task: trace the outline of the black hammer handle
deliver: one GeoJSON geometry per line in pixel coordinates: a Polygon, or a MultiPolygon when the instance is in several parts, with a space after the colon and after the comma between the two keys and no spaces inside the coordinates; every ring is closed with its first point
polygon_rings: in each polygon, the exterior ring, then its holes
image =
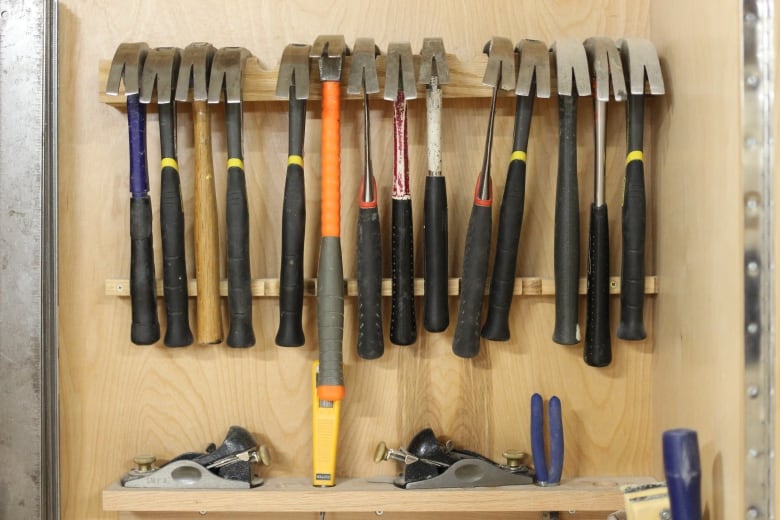
{"type": "Polygon", "coordinates": [[[446,186],[445,177],[428,175],[425,184],[424,213],[424,238],[425,242],[424,255],[424,328],[431,332],[440,332],[445,330],[449,324],[448,275],[448,228],[446,186]]]}
{"type": "Polygon", "coordinates": [[[242,108],[240,103],[226,103],[226,117],[228,152],[228,164],[226,198],[227,261],[228,303],[230,318],[230,326],[226,341],[229,347],[250,347],[256,343],[252,323],[252,302],[249,251],[249,221],[246,183],[241,150],[241,112],[242,108]]]}
{"type": "Polygon", "coordinates": [[[579,203],[577,173],[576,129],[577,125],[577,97],[561,95],[559,99],[559,150],[556,195],[554,239],[555,317],[555,325],[553,335],[553,342],[567,345],[579,343],[580,337],[578,324],[579,284],[579,203]]]}
{"type": "Polygon", "coordinates": [[[609,365],[612,358],[610,339],[609,308],[609,250],[608,213],[606,204],[599,206],[591,205],[587,281],[588,314],[587,318],[584,357],[586,363],[591,366],[602,367],[609,365]]]}
{"type": "Polygon", "coordinates": [[[397,345],[412,345],[416,340],[416,324],[414,303],[413,248],[413,225],[411,200],[393,198],[392,203],[392,297],[390,332],[390,341],[397,345]]]}
{"type": "Polygon", "coordinates": [[[306,111],[306,101],[296,99],[293,84],[290,88],[289,115],[289,151],[283,202],[282,235],[282,254],[280,274],[280,293],[279,297],[280,315],[279,327],[275,340],[278,346],[302,346],[305,340],[302,324],[303,290],[303,257],[306,220],[303,157],[303,147],[306,111]]]}
{"type": "Polygon", "coordinates": [[[640,340],[647,338],[643,318],[644,296],[644,262],[646,218],[646,204],[644,180],[644,166],[642,152],[644,95],[629,95],[628,120],[628,154],[626,167],[622,211],[621,312],[617,333],[618,338],[628,340],[640,340]]]}
{"type": "Polygon", "coordinates": [[[380,223],[376,202],[360,206],[358,216],[357,262],[359,322],[357,350],[360,357],[364,359],[375,359],[381,357],[384,351],[382,316],[382,296],[381,292],[382,278],[382,269],[380,223]]]}

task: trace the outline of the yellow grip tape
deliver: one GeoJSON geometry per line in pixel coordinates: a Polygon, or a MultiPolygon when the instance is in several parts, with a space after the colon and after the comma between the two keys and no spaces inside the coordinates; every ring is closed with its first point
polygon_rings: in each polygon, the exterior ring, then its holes
{"type": "Polygon", "coordinates": [[[526,152],[522,151],[513,151],[513,152],[510,157],[510,162],[517,160],[519,160],[525,162],[527,161],[527,156],[526,152]]]}
{"type": "Polygon", "coordinates": [[[176,160],[177,159],[169,158],[162,158],[161,163],[161,169],[168,167],[172,168],[178,171],[178,164],[176,160]]]}
{"type": "Polygon", "coordinates": [[[288,165],[299,165],[302,169],[304,165],[302,156],[297,155],[292,155],[288,156],[288,165]]]}
{"type": "Polygon", "coordinates": [[[229,158],[227,162],[227,168],[229,169],[234,167],[239,168],[243,170],[244,168],[244,164],[242,159],[234,158],[229,158]]]}
{"type": "Polygon", "coordinates": [[[641,161],[643,161],[643,153],[640,149],[639,151],[633,151],[628,154],[626,158],[626,165],[627,165],[631,162],[636,160],[641,161]]]}

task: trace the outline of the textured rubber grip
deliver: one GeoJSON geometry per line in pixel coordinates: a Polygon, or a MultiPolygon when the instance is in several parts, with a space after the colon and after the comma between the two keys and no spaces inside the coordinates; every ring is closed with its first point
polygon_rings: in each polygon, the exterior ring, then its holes
{"type": "Polygon", "coordinates": [[[589,366],[602,367],[609,365],[612,359],[610,339],[609,296],[609,245],[608,214],[607,205],[597,206],[591,204],[588,259],[587,284],[587,314],[584,356],[585,361],[589,366]]]}
{"type": "Polygon", "coordinates": [[[321,157],[321,197],[321,224],[323,237],[340,237],[340,84],[336,81],[322,82],[322,121],[321,138],[322,142],[321,157]]]}
{"type": "Polygon", "coordinates": [[[461,292],[457,321],[453,341],[453,351],[458,357],[471,358],[478,354],[480,346],[480,335],[481,313],[487,274],[492,222],[492,209],[490,204],[474,204],[468,224],[462,271],[461,292]]]}
{"type": "Polygon", "coordinates": [[[148,194],[149,188],[146,148],[146,106],[140,103],[138,93],[126,96],[129,140],[129,189],[133,197],[143,197],[148,194]]]}
{"type": "Polygon", "coordinates": [[[280,317],[279,327],[275,340],[278,346],[300,346],[304,344],[305,338],[302,325],[303,289],[303,259],[306,213],[305,206],[304,169],[296,164],[289,164],[287,168],[283,204],[282,231],[282,251],[280,275],[280,293],[279,297],[280,317]]]}
{"type": "Polygon", "coordinates": [[[686,429],[675,429],[666,431],[662,435],[664,468],[672,517],[675,520],[701,520],[701,467],[697,434],[695,431],[686,429]]]}
{"type": "Polygon", "coordinates": [[[255,337],[252,324],[252,302],[249,251],[249,221],[245,174],[242,168],[234,166],[228,169],[227,178],[226,200],[227,262],[228,304],[230,321],[226,344],[231,347],[249,347],[255,345],[255,337]]]}
{"type": "Polygon", "coordinates": [[[410,199],[392,199],[392,287],[390,333],[390,341],[397,345],[412,345],[416,340],[416,326],[414,292],[413,249],[413,230],[412,207],[410,199]]]}
{"type": "Polygon", "coordinates": [[[578,295],[580,254],[579,233],[579,204],[577,170],[577,142],[576,138],[577,116],[577,98],[572,96],[559,96],[559,147],[554,232],[555,322],[552,340],[558,344],[569,345],[578,343],[580,339],[578,321],[579,293],[578,295]]]}
{"type": "Polygon", "coordinates": [[[357,279],[359,323],[357,350],[359,356],[364,359],[375,359],[381,357],[384,351],[382,316],[382,296],[381,292],[382,278],[382,265],[380,223],[378,209],[374,207],[361,207],[358,211],[357,250],[357,279]]]}
{"type": "Polygon", "coordinates": [[[522,160],[512,160],[509,165],[500,212],[495,256],[491,282],[486,321],[482,329],[482,336],[490,340],[507,341],[510,337],[508,318],[513,296],[517,257],[524,210],[526,175],[526,163],[522,160]]]}
{"type": "Polygon", "coordinates": [[[154,343],[160,339],[160,328],[157,314],[152,227],[152,214],[151,201],[148,196],[131,198],[130,203],[131,260],[130,273],[130,286],[132,319],[131,330],[131,341],[136,344],[145,345],[154,343]]]}
{"type": "Polygon", "coordinates": [[[543,484],[548,482],[548,471],[545,451],[544,432],[543,409],[543,401],[540,394],[534,393],[531,398],[531,419],[530,430],[532,454],[532,458],[537,482],[543,484]]]}
{"type": "Polygon", "coordinates": [[[344,287],[342,257],[339,237],[322,237],[318,270],[317,305],[317,315],[319,350],[319,363],[318,392],[321,399],[331,400],[332,395],[323,396],[319,391],[320,387],[343,387],[342,354],[344,315],[344,287]]]}
{"type": "Polygon", "coordinates": [[[620,320],[617,331],[618,337],[625,340],[641,340],[646,338],[646,332],[643,320],[644,298],[644,265],[646,222],[646,205],[644,181],[644,166],[642,160],[632,160],[626,166],[625,181],[622,212],[622,246],[620,320]]]}
{"type": "Polygon", "coordinates": [[[426,176],[424,206],[424,311],[423,322],[426,330],[432,332],[440,332],[445,330],[449,324],[448,269],[448,225],[446,183],[444,176],[426,176]]]}
{"type": "Polygon", "coordinates": [[[548,404],[548,415],[550,435],[550,462],[548,476],[548,484],[557,484],[561,481],[564,456],[564,434],[563,429],[561,404],[560,399],[556,396],[552,396],[548,404]]]}

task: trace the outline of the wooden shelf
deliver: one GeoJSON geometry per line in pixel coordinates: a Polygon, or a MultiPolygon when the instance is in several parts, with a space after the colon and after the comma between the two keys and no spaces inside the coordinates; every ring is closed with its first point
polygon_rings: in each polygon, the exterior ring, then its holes
{"type": "Polygon", "coordinates": [[[116,483],[103,490],[103,509],[107,511],[184,512],[390,512],[517,511],[613,511],[623,508],[623,497],[619,487],[623,485],[655,482],[651,477],[593,477],[566,480],[560,486],[545,488],[532,485],[488,488],[422,490],[403,490],[386,481],[377,482],[364,479],[342,479],[333,488],[314,488],[308,478],[268,478],[261,487],[249,490],[183,490],[127,489],[116,483]]]}

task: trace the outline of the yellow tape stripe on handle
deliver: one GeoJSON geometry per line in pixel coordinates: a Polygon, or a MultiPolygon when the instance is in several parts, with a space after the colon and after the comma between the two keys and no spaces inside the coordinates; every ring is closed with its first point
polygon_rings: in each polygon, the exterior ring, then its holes
{"type": "Polygon", "coordinates": [[[302,169],[304,165],[303,159],[301,156],[297,155],[292,155],[288,156],[288,165],[295,165],[300,166],[302,169]]]}
{"type": "Polygon", "coordinates": [[[227,168],[229,169],[235,167],[239,168],[243,170],[244,168],[244,164],[242,159],[236,158],[229,158],[227,162],[227,168]]]}
{"type": "Polygon", "coordinates": [[[636,160],[641,161],[643,161],[643,152],[641,151],[632,151],[627,155],[626,160],[626,165],[627,165],[631,162],[636,160]]]}
{"type": "Polygon", "coordinates": [[[525,162],[527,161],[527,156],[526,152],[522,151],[513,151],[513,152],[510,157],[510,162],[517,160],[519,160],[525,162]]]}
{"type": "Polygon", "coordinates": [[[161,161],[161,169],[168,167],[175,169],[178,173],[178,164],[176,160],[177,159],[169,158],[163,158],[161,161]]]}

